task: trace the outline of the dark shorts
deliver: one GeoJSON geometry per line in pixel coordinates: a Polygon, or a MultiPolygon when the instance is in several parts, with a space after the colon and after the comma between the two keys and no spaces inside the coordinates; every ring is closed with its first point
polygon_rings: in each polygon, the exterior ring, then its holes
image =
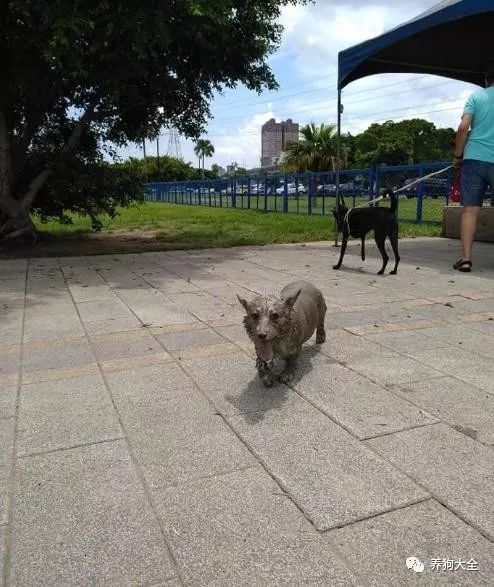
{"type": "Polygon", "coordinates": [[[482,202],[489,185],[494,192],[494,163],[485,162],[471,159],[463,160],[461,171],[461,204],[465,206],[481,206],[482,202]]]}

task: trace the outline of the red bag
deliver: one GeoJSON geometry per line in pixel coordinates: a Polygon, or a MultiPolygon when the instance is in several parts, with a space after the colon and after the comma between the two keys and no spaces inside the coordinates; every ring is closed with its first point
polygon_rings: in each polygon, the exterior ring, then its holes
{"type": "Polygon", "coordinates": [[[461,171],[462,170],[458,169],[455,174],[455,178],[450,190],[449,197],[450,202],[459,203],[461,198],[461,171]]]}

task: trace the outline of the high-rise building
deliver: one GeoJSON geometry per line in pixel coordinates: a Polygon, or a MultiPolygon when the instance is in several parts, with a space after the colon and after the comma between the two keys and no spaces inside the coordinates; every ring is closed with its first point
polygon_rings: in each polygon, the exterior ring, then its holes
{"type": "Polygon", "coordinates": [[[294,122],[290,119],[277,123],[274,118],[266,122],[262,127],[262,140],[261,163],[261,167],[269,167],[277,165],[282,154],[285,150],[288,143],[299,141],[299,124],[294,122]]]}

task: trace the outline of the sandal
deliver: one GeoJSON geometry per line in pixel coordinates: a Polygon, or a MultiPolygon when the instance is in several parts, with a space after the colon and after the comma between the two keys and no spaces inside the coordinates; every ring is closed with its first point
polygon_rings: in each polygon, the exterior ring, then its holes
{"type": "Polygon", "coordinates": [[[471,272],[472,266],[472,262],[468,260],[459,259],[453,266],[454,269],[461,272],[471,272]]]}

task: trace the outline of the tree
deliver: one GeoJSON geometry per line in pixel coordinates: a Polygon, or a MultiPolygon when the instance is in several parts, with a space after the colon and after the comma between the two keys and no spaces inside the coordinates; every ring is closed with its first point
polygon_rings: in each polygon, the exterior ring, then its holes
{"type": "Polygon", "coordinates": [[[210,141],[206,139],[198,139],[195,145],[194,151],[199,160],[199,167],[201,170],[201,159],[202,161],[202,179],[204,179],[204,169],[205,157],[211,157],[214,153],[214,147],[210,141]]]}
{"type": "Polygon", "coordinates": [[[221,167],[221,166],[215,163],[211,167],[211,172],[214,174],[215,178],[219,178],[224,171],[221,167]]]}
{"type": "Polygon", "coordinates": [[[235,0],[150,0],[138,3],[127,0],[68,2],[61,0],[8,0],[0,6],[0,53],[2,57],[0,80],[0,238],[34,234],[31,212],[61,216],[68,210],[97,212],[129,201],[137,192],[114,185],[103,155],[114,157],[112,150],[103,151],[107,144],[120,146],[156,137],[162,127],[171,124],[187,137],[199,137],[210,114],[209,103],[215,92],[242,83],[252,90],[275,89],[277,85],[266,59],[280,43],[282,28],[277,22],[282,5],[302,3],[306,0],[265,0],[258,2],[235,0]],[[93,193],[100,192],[97,202],[87,201],[82,189],[72,189],[73,169],[78,169],[77,182],[94,177],[93,193]]]}
{"type": "Polygon", "coordinates": [[[378,164],[396,165],[405,164],[414,164],[424,161],[429,161],[445,159],[450,159],[455,133],[453,129],[437,129],[433,123],[422,119],[410,119],[399,122],[389,121],[382,124],[373,124],[365,131],[355,137],[355,166],[367,167],[378,164]]]}
{"type": "Polygon", "coordinates": [[[312,123],[300,129],[301,137],[300,142],[293,142],[288,144],[282,161],[282,166],[284,170],[288,172],[325,171],[333,169],[336,164],[336,138],[335,125],[327,125],[323,123],[319,127],[312,123]]]}

